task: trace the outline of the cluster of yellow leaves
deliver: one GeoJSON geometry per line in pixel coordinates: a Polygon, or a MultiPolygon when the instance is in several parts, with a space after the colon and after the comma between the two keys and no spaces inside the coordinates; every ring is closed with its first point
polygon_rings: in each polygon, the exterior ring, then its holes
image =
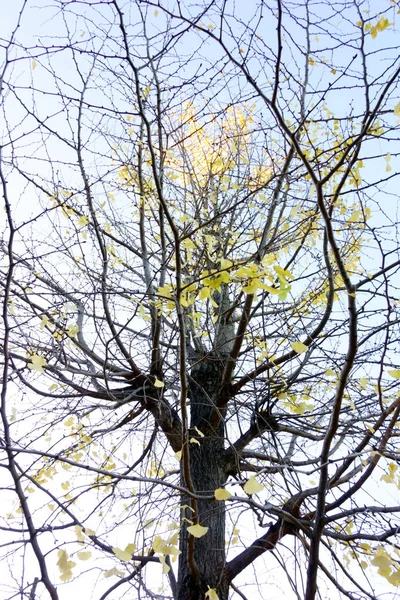
{"type": "Polygon", "coordinates": [[[400,490],[400,477],[395,473],[399,470],[397,469],[399,468],[397,464],[392,462],[393,463],[389,463],[388,467],[388,471],[386,474],[382,475],[381,480],[385,481],[387,483],[395,483],[400,490]]]}
{"type": "Polygon", "coordinates": [[[380,545],[373,552],[373,557],[370,561],[372,565],[378,567],[378,574],[382,576],[391,584],[395,586],[400,586],[400,571],[399,560],[394,559],[384,548],[384,547],[380,545]]]}
{"type": "MultiPolygon", "coordinates": [[[[389,554],[383,545],[379,545],[373,549],[366,541],[359,544],[359,551],[353,548],[348,555],[344,557],[347,563],[349,563],[349,559],[355,559],[362,569],[367,569],[369,565],[367,561],[368,560],[370,564],[378,568],[378,574],[385,578],[392,586],[400,586],[400,551],[396,547],[393,552],[398,556],[395,558],[389,554]]],[[[346,528],[346,533],[351,533],[354,524],[351,518],[346,528]]]]}
{"type": "MultiPolygon", "coordinates": [[[[52,333],[52,337],[58,341],[62,339],[65,333],[71,338],[75,337],[79,331],[79,326],[75,323],[68,323],[66,326],[64,331],[56,330],[52,333]]],[[[40,329],[44,329],[50,326],[52,323],[47,315],[43,315],[40,324],[40,329]]]]}
{"type": "MultiPolygon", "coordinates": [[[[190,306],[198,299],[202,301],[210,300],[215,309],[217,305],[213,299],[214,291],[221,291],[221,285],[231,283],[240,285],[243,292],[247,294],[256,294],[260,290],[264,290],[273,295],[278,296],[281,301],[285,300],[292,287],[289,281],[294,278],[292,274],[278,265],[274,265],[272,270],[257,264],[251,263],[235,268],[232,262],[226,259],[220,259],[221,268],[213,271],[203,270],[200,279],[201,283],[188,284],[181,293],[180,300],[181,305],[186,308],[190,306]],[[270,283],[265,283],[265,278],[269,279],[270,283]],[[275,287],[277,279],[280,287],[275,287]]],[[[156,306],[160,309],[174,310],[176,301],[176,291],[172,284],[166,284],[158,289],[158,299],[156,306]]]]}
{"type": "MultiPolygon", "coordinates": [[[[248,163],[248,141],[251,135],[250,126],[253,120],[254,107],[250,106],[236,107],[227,107],[217,120],[212,114],[207,122],[197,119],[197,110],[193,103],[186,103],[181,119],[185,126],[185,140],[180,142],[186,151],[181,155],[174,152],[166,154],[166,169],[167,177],[171,180],[179,180],[188,190],[193,182],[190,173],[196,173],[196,184],[203,185],[215,176],[221,184],[223,180],[236,165],[239,159],[242,163],[248,163]],[[188,156],[190,161],[190,169],[187,169],[187,164],[188,156]]],[[[230,178],[228,175],[226,183],[231,184],[230,178]]]]}
{"type": "Polygon", "coordinates": [[[46,464],[41,468],[37,471],[37,472],[33,477],[33,478],[37,483],[42,484],[43,484],[52,479],[55,474],[56,476],[57,471],[55,466],[53,465],[46,464]]]}
{"type": "Polygon", "coordinates": [[[72,579],[72,570],[76,563],[72,561],[70,561],[67,552],[64,550],[58,550],[58,558],[57,565],[61,573],[60,578],[62,581],[67,582],[72,579]]]}
{"type": "MultiPolygon", "coordinates": [[[[365,31],[370,32],[372,39],[376,38],[378,33],[383,31],[388,27],[391,25],[391,24],[387,18],[383,16],[381,16],[379,20],[373,26],[370,22],[365,25],[365,31]]],[[[359,27],[362,27],[363,23],[359,21],[355,24],[359,27]]]]}
{"type": "Polygon", "coordinates": [[[30,356],[31,363],[28,363],[28,367],[29,369],[38,371],[43,372],[43,367],[47,365],[47,360],[43,357],[35,353],[31,355],[27,354],[30,356]]]}
{"type": "Polygon", "coordinates": [[[126,546],[124,550],[121,549],[117,547],[112,548],[114,555],[122,561],[127,561],[131,560],[132,556],[136,549],[136,545],[132,543],[131,543],[126,546]]]}
{"type": "MultiPolygon", "coordinates": [[[[308,402],[309,398],[308,394],[302,394],[302,400],[298,400],[296,395],[294,394],[282,402],[282,406],[290,410],[292,413],[301,415],[308,411],[312,411],[314,409],[314,405],[310,402],[308,402]]],[[[282,394],[282,400],[285,396],[285,394],[282,394]]]]}
{"type": "Polygon", "coordinates": [[[161,536],[155,536],[152,545],[154,551],[159,557],[160,561],[163,566],[163,573],[167,573],[170,569],[169,565],[166,564],[166,557],[171,556],[173,561],[177,558],[181,552],[178,547],[179,541],[179,530],[170,536],[167,540],[163,540],[161,536]]]}
{"type": "Polygon", "coordinates": [[[150,464],[149,468],[147,470],[147,475],[150,477],[157,477],[159,478],[164,476],[165,475],[165,471],[161,464],[158,460],[154,459],[153,459],[150,464]]]}
{"type": "Polygon", "coordinates": [[[126,576],[125,575],[125,572],[120,570],[116,567],[114,567],[104,572],[103,576],[106,578],[109,578],[113,576],[122,577],[126,576]]]}
{"type": "Polygon", "coordinates": [[[84,533],[88,536],[96,535],[94,531],[88,528],[83,529],[81,526],[77,525],[75,527],[75,533],[77,537],[78,542],[80,543],[84,543],[86,539],[84,533]]]}

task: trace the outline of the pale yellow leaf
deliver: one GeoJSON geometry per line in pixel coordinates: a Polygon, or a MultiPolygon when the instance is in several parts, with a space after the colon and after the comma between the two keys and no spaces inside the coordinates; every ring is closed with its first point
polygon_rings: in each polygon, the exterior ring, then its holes
{"type": "Polygon", "coordinates": [[[395,107],[394,110],[394,112],[395,116],[400,117],[400,100],[395,107]]]}
{"type": "Polygon", "coordinates": [[[330,376],[334,376],[336,375],[335,371],[331,369],[327,369],[325,372],[325,375],[330,376]]]}
{"type": "Polygon", "coordinates": [[[79,560],[85,561],[91,558],[92,554],[90,551],[82,551],[77,553],[77,556],[79,560]]]}
{"type": "Polygon", "coordinates": [[[194,524],[196,525],[189,526],[187,529],[190,534],[197,538],[200,538],[204,536],[208,531],[208,527],[201,526],[200,524],[194,524]]]}
{"type": "Polygon", "coordinates": [[[197,426],[194,426],[193,429],[197,432],[200,437],[204,437],[204,433],[199,430],[197,426]]]}
{"type": "Polygon", "coordinates": [[[113,568],[104,572],[104,576],[105,578],[109,578],[113,576],[122,577],[124,577],[125,573],[125,572],[119,570],[115,567],[113,567],[113,568]]]}
{"type": "Polygon", "coordinates": [[[229,491],[223,488],[219,488],[215,490],[214,495],[216,499],[221,501],[229,499],[232,495],[229,491]]]}
{"type": "Polygon", "coordinates": [[[159,558],[161,565],[162,563],[163,568],[162,570],[163,574],[167,574],[170,570],[170,566],[166,563],[166,559],[164,555],[161,555],[159,558]]]}
{"type": "Polygon", "coordinates": [[[252,475],[246,483],[243,488],[246,493],[250,495],[258,493],[264,490],[264,486],[257,481],[254,475],[253,477],[252,475]]]}
{"type": "Polygon", "coordinates": [[[28,368],[39,371],[43,372],[43,368],[47,363],[46,359],[43,357],[36,354],[33,354],[31,358],[31,362],[32,363],[28,364],[28,368]]]}
{"type": "Polygon", "coordinates": [[[205,595],[205,600],[219,600],[219,597],[215,589],[208,586],[208,589],[205,595]]]}
{"type": "Polygon", "coordinates": [[[394,370],[389,370],[388,373],[390,376],[396,379],[400,379],[400,369],[392,369],[394,370]]]}
{"type": "Polygon", "coordinates": [[[118,558],[123,561],[127,561],[131,560],[132,555],[136,548],[136,544],[128,544],[124,550],[121,549],[117,547],[113,547],[113,552],[117,558],[118,558]]]}
{"type": "Polygon", "coordinates": [[[80,226],[84,226],[88,224],[89,223],[88,218],[84,215],[83,215],[78,218],[78,223],[80,226]]]}
{"type": "Polygon", "coordinates": [[[304,344],[300,342],[292,342],[291,345],[292,349],[297,353],[300,354],[306,352],[308,349],[308,347],[304,344]]]}
{"type": "Polygon", "coordinates": [[[49,319],[45,314],[42,318],[40,325],[41,330],[42,329],[46,327],[45,326],[49,323],[49,319]]]}
{"type": "Polygon", "coordinates": [[[77,525],[76,527],[75,525],[75,531],[77,538],[79,542],[84,542],[85,538],[83,534],[83,529],[82,527],[77,525]]]}
{"type": "Polygon", "coordinates": [[[147,315],[145,311],[143,306],[140,303],[139,308],[139,312],[142,318],[146,321],[150,321],[151,319],[151,317],[147,315]]]}
{"type": "Polygon", "coordinates": [[[164,386],[164,382],[160,381],[157,377],[158,376],[154,376],[155,380],[153,385],[157,388],[163,388],[164,386]]]}
{"type": "Polygon", "coordinates": [[[69,324],[68,324],[66,328],[66,331],[70,338],[71,337],[75,337],[79,331],[79,327],[77,324],[73,323],[69,324]]]}

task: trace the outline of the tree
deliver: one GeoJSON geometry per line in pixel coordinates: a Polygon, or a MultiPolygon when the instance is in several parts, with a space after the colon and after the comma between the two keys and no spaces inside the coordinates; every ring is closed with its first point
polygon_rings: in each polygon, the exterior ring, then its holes
{"type": "Polygon", "coordinates": [[[5,597],[64,598],[85,588],[96,598],[142,597],[184,600],[247,598],[242,573],[253,564],[256,582],[273,587],[272,574],[277,563],[297,598],[336,597],[375,598],[383,583],[400,585],[398,502],[391,496],[398,486],[399,361],[398,356],[399,199],[396,187],[400,106],[398,95],[400,65],[396,44],[396,1],[381,2],[378,15],[364,2],[254,0],[246,5],[223,0],[205,2],[53,0],[39,9],[22,0],[2,40],[1,100],[2,108],[1,180],[6,219],[2,245],[3,355],[1,465],[3,472],[2,563],[11,576],[3,585],[5,597]]]}

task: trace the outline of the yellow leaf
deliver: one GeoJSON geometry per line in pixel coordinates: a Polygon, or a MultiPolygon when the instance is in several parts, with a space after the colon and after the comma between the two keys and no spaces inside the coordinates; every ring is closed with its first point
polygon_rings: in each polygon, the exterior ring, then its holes
{"type": "Polygon", "coordinates": [[[210,293],[211,293],[210,287],[205,287],[201,288],[198,295],[200,300],[204,300],[203,301],[210,297],[210,293]]]}
{"type": "Polygon", "coordinates": [[[131,560],[132,555],[136,548],[136,544],[128,544],[124,550],[121,549],[116,547],[113,547],[113,552],[117,558],[118,558],[123,561],[127,561],[131,560]]]}
{"type": "Polygon", "coordinates": [[[47,363],[46,359],[43,357],[36,354],[33,354],[31,358],[31,362],[32,363],[28,364],[28,368],[39,371],[43,372],[43,368],[47,363]]]}
{"type": "Polygon", "coordinates": [[[94,536],[96,535],[94,530],[93,530],[89,528],[85,528],[85,534],[90,537],[90,536],[94,536]]]}
{"type": "Polygon", "coordinates": [[[264,490],[264,486],[257,481],[254,475],[253,477],[252,475],[246,483],[243,488],[246,493],[250,495],[258,493],[264,490]]]}
{"type": "Polygon", "coordinates": [[[334,370],[330,369],[329,369],[325,371],[325,375],[330,376],[335,376],[336,374],[334,370]]]}
{"type": "Polygon", "coordinates": [[[178,556],[181,552],[175,545],[178,541],[179,536],[179,532],[175,533],[168,541],[163,540],[160,536],[155,536],[152,544],[153,550],[157,553],[165,556],[167,555],[174,556],[178,556]]]}
{"type": "Polygon", "coordinates": [[[37,65],[37,61],[34,59],[32,59],[32,67],[33,71],[35,69],[37,65]]]}
{"type": "Polygon", "coordinates": [[[374,557],[371,561],[371,564],[378,567],[378,573],[386,578],[388,578],[391,574],[391,569],[393,562],[390,556],[382,547],[378,547],[374,553],[374,557]]]}
{"type": "Polygon", "coordinates": [[[75,531],[77,538],[78,541],[80,542],[84,542],[85,540],[85,538],[83,534],[83,529],[82,527],[77,525],[76,527],[75,525],[75,531]]]}
{"type": "Polygon", "coordinates": [[[66,331],[70,338],[71,337],[75,337],[79,331],[79,327],[77,324],[71,323],[72,324],[68,324],[66,328],[66,331]]]}
{"type": "Polygon", "coordinates": [[[200,538],[207,534],[209,528],[207,527],[202,526],[199,524],[194,524],[196,525],[189,526],[187,529],[190,534],[197,538],[200,538]]]}
{"type": "Polygon", "coordinates": [[[89,551],[82,551],[77,553],[77,558],[78,556],[79,560],[85,561],[89,559],[92,555],[93,554],[89,551]]]}
{"type": "Polygon", "coordinates": [[[400,117],[400,100],[395,107],[394,110],[394,112],[395,116],[400,117]]]}
{"type": "Polygon", "coordinates": [[[274,269],[276,273],[284,278],[294,279],[294,277],[289,270],[286,270],[279,266],[280,265],[276,265],[275,264],[274,269]]]}
{"type": "Polygon", "coordinates": [[[45,314],[42,318],[40,325],[41,330],[42,329],[46,327],[45,326],[48,324],[49,320],[49,319],[45,314]]]}
{"type": "Polygon", "coordinates": [[[400,369],[395,369],[393,370],[389,370],[388,373],[390,376],[396,379],[400,379],[400,369]]]}
{"type": "Polygon", "coordinates": [[[300,342],[295,342],[291,343],[291,346],[294,351],[299,354],[306,352],[308,349],[308,347],[304,344],[300,342]]]}
{"type": "Polygon", "coordinates": [[[119,570],[115,567],[113,567],[113,568],[104,572],[104,576],[105,578],[109,578],[113,576],[124,577],[125,573],[125,572],[119,570]]]}
{"type": "Polygon", "coordinates": [[[389,20],[386,18],[382,16],[381,18],[376,25],[376,29],[379,31],[382,31],[387,28],[390,24],[389,20]]]}
{"type": "Polygon", "coordinates": [[[215,490],[214,495],[216,499],[221,501],[229,499],[232,495],[229,491],[223,488],[219,488],[215,490]]]}
{"type": "Polygon", "coordinates": [[[72,577],[72,569],[76,564],[75,562],[68,560],[68,553],[64,550],[58,550],[58,558],[57,565],[61,573],[62,573],[61,578],[64,581],[69,581],[72,577]]]}
{"type": "Polygon", "coordinates": [[[291,402],[285,403],[285,407],[286,405],[291,411],[292,412],[296,414],[303,414],[307,411],[311,411],[314,407],[312,403],[310,403],[299,401],[301,402],[295,401],[297,402],[291,402]]]}
{"type": "Polygon", "coordinates": [[[139,307],[139,311],[142,318],[146,321],[150,321],[151,319],[151,317],[146,314],[143,306],[140,303],[139,307]]]}
{"type": "Polygon", "coordinates": [[[78,224],[82,226],[84,226],[88,224],[89,223],[88,218],[84,215],[83,215],[78,218],[78,224]]]}
{"type": "Polygon", "coordinates": [[[205,600],[219,600],[219,597],[215,589],[208,586],[208,589],[205,595],[205,600]]]}
{"type": "Polygon", "coordinates": [[[194,426],[193,429],[195,429],[195,430],[198,434],[200,437],[204,437],[204,433],[199,430],[197,426],[194,426]]]}
{"type": "Polygon", "coordinates": [[[395,479],[395,474],[398,469],[398,465],[394,463],[389,463],[388,468],[389,473],[382,476],[381,479],[382,480],[388,483],[394,483],[395,479]]]}
{"type": "Polygon", "coordinates": [[[177,458],[178,461],[180,461],[182,457],[182,450],[179,451],[174,454],[175,458],[177,458]]]}
{"type": "Polygon", "coordinates": [[[200,445],[200,442],[195,438],[193,437],[189,439],[189,443],[193,444],[194,443],[198,445],[200,445]]]}
{"type": "Polygon", "coordinates": [[[59,386],[56,384],[52,384],[48,389],[50,392],[55,390],[58,389],[59,386]]]}
{"type": "Polygon", "coordinates": [[[153,383],[154,387],[158,388],[162,388],[164,387],[164,383],[157,378],[157,376],[153,376],[155,377],[154,385],[153,383]]]}

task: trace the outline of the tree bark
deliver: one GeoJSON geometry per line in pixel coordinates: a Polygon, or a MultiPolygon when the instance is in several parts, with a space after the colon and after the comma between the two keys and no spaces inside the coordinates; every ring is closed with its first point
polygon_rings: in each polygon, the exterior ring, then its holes
{"type": "MultiPolygon", "coordinates": [[[[200,360],[191,370],[190,381],[191,436],[200,443],[190,443],[190,465],[192,481],[196,493],[213,494],[216,489],[224,485],[227,477],[224,456],[224,424],[222,418],[216,431],[211,428],[209,420],[220,384],[224,366],[224,361],[222,357],[210,354],[200,360]],[[195,427],[204,434],[204,438],[197,433],[195,427]]],[[[188,521],[193,521],[193,516],[189,508],[182,510],[182,531],[180,547],[181,552],[179,566],[177,600],[203,600],[209,588],[215,589],[220,600],[228,600],[228,584],[223,576],[226,562],[225,541],[225,502],[214,500],[197,500],[198,523],[208,528],[207,534],[200,538],[195,538],[194,551],[194,558],[199,574],[197,582],[191,575],[188,563],[188,543],[189,535],[187,531],[188,521]]],[[[182,496],[182,505],[189,505],[188,497],[182,496]]]]}

